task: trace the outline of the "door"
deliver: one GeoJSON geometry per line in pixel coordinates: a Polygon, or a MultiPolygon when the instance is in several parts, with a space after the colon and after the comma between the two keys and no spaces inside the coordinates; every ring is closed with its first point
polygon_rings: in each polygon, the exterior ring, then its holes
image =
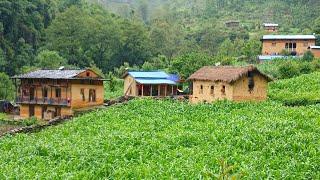
{"type": "Polygon", "coordinates": [[[34,105],[29,105],[29,117],[33,117],[35,114],[35,109],[34,105]]]}
{"type": "Polygon", "coordinates": [[[60,117],[61,115],[61,107],[56,107],[55,110],[55,117],[60,117]]]}
{"type": "Polygon", "coordinates": [[[30,100],[34,100],[35,96],[34,98],[35,94],[35,89],[34,88],[30,88],[30,100]]]}

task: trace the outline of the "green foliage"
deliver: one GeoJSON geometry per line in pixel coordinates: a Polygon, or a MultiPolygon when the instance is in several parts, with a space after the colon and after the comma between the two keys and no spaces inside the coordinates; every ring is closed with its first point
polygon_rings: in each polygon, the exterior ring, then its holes
{"type": "Polygon", "coordinates": [[[297,58],[289,59],[291,58],[287,58],[283,59],[277,59],[259,64],[258,67],[261,71],[277,79],[291,78],[297,76],[301,74],[305,74],[312,73],[312,72],[320,70],[320,67],[319,60],[315,59],[312,61],[304,61],[301,59],[297,58]]]}
{"type": "Polygon", "coordinates": [[[285,177],[289,179],[302,179],[309,178],[316,179],[319,175],[319,156],[318,152],[319,142],[319,122],[320,110],[318,105],[296,108],[283,106],[274,102],[254,103],[233,103],[225,101],[212,104],[189,105],[188,103],[174,102],[170,100],[158,101],[145,99],[131,101],[125,105],[115,106],[83,115],[56,127],[49,128],[37,133],[27,134],[20,134],[5,137],[0,140],[1,178],[31,179],[36,176],[41,179],[51,178],[56,179],[80,178],[85,179],[158,179],[198,179],[206,178],[203,172],[207,170],[213,174],[226,174],[231,175],[238,172],[243,172],[243,179],[269,178],[280,179],[285,177]],[[217,159],[224,159],[227,165],[221,166],[217,159]]]}
{"type": "Polygon", "coordinates": [[[300,74],[299,69],[298,63],[295,61],[287,61],[287,62],[280,65],[278,71],[279,69],[280,77],[285,78],[290,78],[296,76],[298,76],[300,74]]]}
{"type": "Polygon", "coordinates": [[[123,91],[123,86],[124,82],[123,79],[114,78],[114,79],[111,84],[111,82],[105,82],[104,85],[105,91],[105,95],[104,99],[109,99],[107,100],[118,98],[122,96],[123,96],[124,92],[123,91]]]}
{"type": "Polygon", "coordinates": [[[302,59],[302,60],[307,61],[312,61],[314,58],[314,56],[312,52],[310,51],[306,51],[303,56],[302,59]]]}
{"type": "Polygon", "coordinates": [[[274,82],[269,84],[269,97],[273,100],[281,102],[287,105],[306,105],[311,104],[320,103],[320,74],[319,72],[315,72],[315,73],[303,75],[294,78],[277,81],[274,82]]]}
{"type": "Polygon", "coordinates": [[[172,62],[172,66],[170,67],[170,71],[176,73],[178,73],[181,77],[186,79],[187,78],[193,73],[199,69],[204,66],[214,65],[217,61],[216,61],[211,57],[205,54],[201,53],[191,53],[175,58],[172,62]]]}
{"type": "Polygon", "coordinates": [[[13,100],[14,96],[15,89],[13,83],[10,78],[9,76],[4,73],[1,73],[0,71],[0,99],[2,99],[13,100]]]}
{"type": "Polygon", "coordinates": [[[59,55],[58,52],[54,51],[44,50],[37,55],[36,60],[36,66],[45,69],[57,69],[58,67],[66,65],[66,60],[59,55]]]}

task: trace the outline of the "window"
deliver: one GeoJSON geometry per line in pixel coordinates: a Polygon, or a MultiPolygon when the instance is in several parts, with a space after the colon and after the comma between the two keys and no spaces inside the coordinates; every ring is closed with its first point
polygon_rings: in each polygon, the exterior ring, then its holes
{"type": "Polygon", "coordinates": [[[308,47],[308,42],[304,42],[304,47],[308,47]]]}
{"type": "Polygon", "coordinates": [[[85,90],[84,89],[80,89],[80,94],[82,98],[82,101],[85,101],[85,91],[84,93],[85,90]]]}
{"type": "Polygon", "coordinates": [[[96,90],[94,89],[90,89],[89,92],[89,102],[95,102],[96,100],[96,90]]]}
{"type": "Polygon", "coordinates": [[[86,75],[88,78],[90,76],[90,72],[87,72],[86,75]]]}
{"type": "Polygon", "coordinates": [[[272,42],[272,46],[276,46],[276,42],[272,42]]]}
{"type": "Polygon", "coordinates": [[[214,95],[214,88],[213,84],[210,88],[210,94],[213,95],[214,95]]]}
{"type": "Polygon", "coordinates": [[[200,92],[198,93],[203,94],[203,85],[201,85],[200,88],[200,92]]]}
{"type": "Polygon", "coordinates": [[[56,94],[56,98],[61,98],[61,89],[60,88],[56,88],[55,92],[56,94]]]}
{"type": "Polygon", "coordinates": [[[224,84],[221,89],[221,91],[222,95],[226,95],[226,88],[224,84]]]}
{"type": "Polygon", "coordinates": [[[289,50],[290,51],[294,51],[296,48],[296,43],[294,42],[292,43],[291,41],[290,43],[286,43],[285,45],[285,49],[289,50]]]}
{"type": "Polygon", "coordinates": [[[254,84],[255,86],[254,81],[254,76],[253,72],[248,72],[248,89],[250,93],[254,90],[254,84]]]}

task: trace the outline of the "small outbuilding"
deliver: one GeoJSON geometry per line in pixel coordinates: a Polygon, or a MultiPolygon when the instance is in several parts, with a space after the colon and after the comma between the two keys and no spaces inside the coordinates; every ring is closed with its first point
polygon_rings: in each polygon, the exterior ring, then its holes
{"type": "Polygon", "coordinates": [[[127,96],[162,96],[170,96],[177,95],[178,89],[178,85],[180,81],[180,79],[178,75],[168,74],[162,71],[128,71],[123,75],[124,83],[124,95],[127,96]]]}
{"type": "Polygon", "coordinates": [[[264,29],[268,32],[278,32],[279,25],[274,23],[264,23],[263,25],[264,29]]]}
{"type": "Polygon", "coordinates": [[[226,99],[238,101],[247,100],[259,101],[267,99],[267,92],[268,82],[272,80],[266,75],[260,72],[256,67],[252,66],[243,67],[221,66],[205,66],[197,71],[187,79],[192,82],[192,94],[190,97],[190,103],[207,102],[212,102],[216,100],[226,99]]]}
{"type": "Polygon", "coordinates": [[[315,58],[320,58],[320,46],[310,46],[308,49],[312,52],[315,58]]]}

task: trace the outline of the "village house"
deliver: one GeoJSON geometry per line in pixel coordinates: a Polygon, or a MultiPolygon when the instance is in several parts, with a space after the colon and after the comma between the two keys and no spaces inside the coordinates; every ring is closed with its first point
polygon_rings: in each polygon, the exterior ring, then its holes
{"type": "Polygon", "coordinates": [[[205,66],[197,71],[187,79],[192,82],[192,94],[190,97],[190,103],[207,102],[212,102],[216,100],[226,99],[231,100],[237,101],[248,100],[259,101],[267,99],[267,90],[268,82],[272,80],[267,76],[260,72],[256,67],[252,66],[242,67],[220,66],[205,66]]]}
{"type": "Polygon", "coordinates": [[[268,32],[278,32],[278,29],[279,25],[278,24],[270,23],[264,23],[263,25],[264,29],[268,32]]]}
{"type": "Polygon", "coordinates": [[[124,95],[127,96],[141,96],[139,97],[146,96],[168,96],[177,95],[178,89],[178,84],[180,80],[179,76],[165,73],[166,72],[160,71],[129,71],[124,74],[123,79],[124,77],[124,95]]]}
{"type": "Polygon", "coordinates": [[[310,46],[314,46],[316,41],[316,37],[313,35],[264,35],[261,40],[262,42],[262,55],[281,55],[281,53],[285,50],[294,56],[301,56],[307,51],[310,46]]]}
{"type": "Polygon", "coordinates": [[[226,27],[231,28],[236,28],[240,26],[240,21],[232,20],[225,22],[226,27]]]}
{"type": "Polygon", "coordinates": [[[314,57],[319,58],[320,58],[320,46],[311,46],[310,45],[309,50],[313,53],[314,57]]]}
{"type": "Polygon", "coordinates": [[[81,110],[79,109],[95,106],[102,105],[104,101],[104,93],[103,78],[93,71],[89,69],[81,70],[69,70],[61,69],[59,70],[39,70],[21,75],[14,76],[13,78],[17,87],[17,94],[16,101],[20,106],[20,116],[24,118],[33,117],[40,119],[51,119],[55,117],[60,117],[73,115],[75,110],[81,110]]]}

